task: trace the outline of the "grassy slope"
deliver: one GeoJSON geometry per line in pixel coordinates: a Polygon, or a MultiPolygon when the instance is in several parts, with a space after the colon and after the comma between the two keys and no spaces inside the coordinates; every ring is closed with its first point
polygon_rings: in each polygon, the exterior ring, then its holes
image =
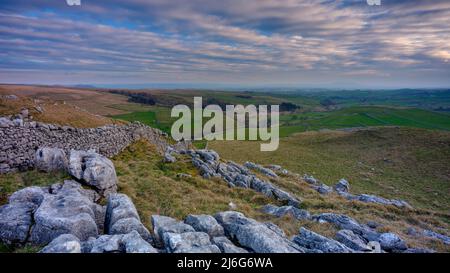
{"type": "Polygon", "coordinates": [[[217,151],[224,157],[241,162],[250,160],[263,164],[279,164],[295,172],[312,174],[330,185],[343,177],[349,180],[353,192],[378,194],[385,197],[405,199],[416,207],[431,209],[446,212],[450,211],[450,201],[448,197],[450,192],[450,133],[417,129],[401,128],[382,128],[351,132],[308,132],[281,139],[279,149],[274,152],[264,153],[259,151],[259,142],[209,142],[208,147],[217,151]]]}
{"type": "MultiPolygon", "coordinates": [[[[279,219],[259,213],[260,207],[266,204],[275,202],[251,190],[236,188],[229,188],[223,180],[203,180],[192,166],[190,159],[180,156],[176,164],[168,164],[162,163],[162,158],[155,153],[152,146],[144,142],[140,142],[131,146],[114,159],[119,179],[119,191],[126,193],[132,198],[145,224],[150,227],[149,215],[159,213],[181,219],[190,214],[210,214],[227,209],[230,201],[236,204],[238,209],[250,217],[263,221],[271,221],[283,228],[288,235],[295,235],[301,225],[325,235],[333,236],[336,230],[333,226],[310,222],[300,222],[288,217],[279,219]],[[189,173],[193,178],[177,178],[178,173],[189,173]]],[[[427,210],[416,210],[412,211],[377,205],[358,202],[349,202],[333,194],[326,198],[314,191],[304,182],[296,177],[283,177],[272,182],[287,190],[294,193],[304,200],[303,207],[307,209],[312,213],[328,212],[345,213],[363,222],[374,220],[385,225],[379,231],[394,231],[402,235],[412,246],[422,246],[435,247],[442,250],[450,251],[447,247],[438,242],[427,240],[419,240],[406,234],[407,227],[412,226],[419,228],[449,227],[447,221],[450,216],[446,214],[436,214],[427,210]]]]}
{"type": "MultiPolygon", "coordinates": [[[[117,171],[119,182],[119,191],[131,197],[145,225],[151,230],[150,215],[155,214],[162,214],[182,219],[189,214],[213,214],[219,211],[227,210],[229,201],[235,203],[238,210],[255,219],[273,222],[278,225],[290,236],[296,234],[301,225],[324,235],[333,236],[337,231],[332,225],[313,222],[298,221],[288,216],[280,218],[262,214],[259,210],[261,206],[270,203],[277,203],[251,190],[236,188],[229,188],[223,180],[203,180],[187,158],[180,156],[176,164],[168,164],[162,163],[162,159],[151,145],[142,141],[130,146],[113,159],[117,171]],[[192,174],[192,178],[177,178],[178,173],[192,174]]],[[[448,247],[439,242],[432,240],[417,239],[406,234],[407,227],[413,226],[417,228],[432,228],[436,231],[436,227],[449,228],[449,224],[445,221],[449,216],[445,214],[438,214],[424,210],[404,210],[393,207],[357,202],[350,202],[333,194],[326,197],[322,196],[310,188],[307,184],[297,177],[282,177],[272,182],[304,199],[302,206],[312,213],[330,212],[343,213],[353,217],[362,222],[373,220],[383,225],[378,231],[391,231],[399,233],[411,246],[422,247],[432,247],[442,251],[450,251],[448,247]]],[[[33,171],[25,173],[5,175],[0,175],[0,184],[4,190],[5,195],[10,194],[17,189],[34,184],[45,185],[61,181],[65,178],[65,174],[53,175],[33,171]],[[14,181],[20,181],[16,185],[14,181]]],[[[29,247],[16,249],[10,249],[0,246],[0,251],[30,252],[38,250],[29,247]]]]}
{"type": "Polygon", "coordinates": [[[105,117],[92,114],[68,103],[58,102],[46,99],[40,99],[38,104],[32,99],[28,97],[21,97],[16,100],[10,100],[0,99],[0,116],[11,115],[18,114],[23,107],[29,109],[29,114],[33,116],[33,120],[38,121],[63,125],[67,125],[80,128],[86,128],[97,127],[117,122],[115,120],[105,117]],[[44,111],[41,113],[36,110],[35,106],[40,106],[44,111]]]}
{"type": "Polygon", "coordinates": [[[181,219],[192,213],[213,213],[228,209],[228,203],[233,202],[243,211],[252,215],[252,211],[259,206],[268,203],[268,199],[250,190],[238,189],[231,189],[222,181],[211,181],[200,178],[191,163],[190,159],[181,157],[176,164],[164,164],[161,157],[152,146],[143,141],[129,147],[113,159],[119,180],[119,191],[126,193],[133,199],[145,223],[149,225],[149,215],[159,213],[181,219]],[[177,178],[180,173],[191,174],[193,178],[177,178]]]}

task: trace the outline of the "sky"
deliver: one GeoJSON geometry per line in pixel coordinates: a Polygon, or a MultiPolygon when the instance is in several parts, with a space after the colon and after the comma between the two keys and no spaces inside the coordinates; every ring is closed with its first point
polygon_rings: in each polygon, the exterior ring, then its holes
{"type": "Polygon", "coordinates": [[[369,6],[366,0],[133,0],[81,0],[81,6],[68,6],[65,0],[0,0],[0,83],[118,86],[124,87],[162,85],[184,87],[253,87],[344,88],[348,89],[369,88],[450,88],[450,0],[381,0],[381,6],[369,6]]]}

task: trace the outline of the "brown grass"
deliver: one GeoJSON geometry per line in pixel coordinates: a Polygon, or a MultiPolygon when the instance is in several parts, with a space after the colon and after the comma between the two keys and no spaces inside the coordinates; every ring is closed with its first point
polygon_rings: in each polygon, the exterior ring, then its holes
{"type": "Polygon", "coordinates": [[[18,114],[22,108],[27,108],[35,121],[65,125],[81,128],[88,128],[97,127],[109,124],[118,123],[118,121],[113,119],[89,112],[85,108],[96,109],[94,112],[103,113],[102,103],[107,103],[103,100],[97,101],[98,97],[90,97],[88,90],[86,94],[79,95],[81,91],[61,89],[56,89],[50,88],[48,92],[45,88],[30,87],[29,91],[25,86],[13,87],[0,86],[0,95],[15,94],[19,97],[17,100],[5,99],[0,99],[0,114],[1,116],[18,114]],[[44,111],[42,113],[37,110],[37,106],[41,107],[44,111]],[[92,105],[100,103],[97,108],[92,105]]]}
{"type": "Polygon", "coordinates": [[[123,114],[128,112],[108,107],[111,105],[127,103],[127,99],[125,96],[117,95],[97,89],[87,89],[73,88],[49,86],[39,86],[17,85],[0,85],[0,95],[14,94],[15,95],[34,99],[38,99],[61,103],[65,102],[87,111],[95,115],[105,116],[123,114]]]}

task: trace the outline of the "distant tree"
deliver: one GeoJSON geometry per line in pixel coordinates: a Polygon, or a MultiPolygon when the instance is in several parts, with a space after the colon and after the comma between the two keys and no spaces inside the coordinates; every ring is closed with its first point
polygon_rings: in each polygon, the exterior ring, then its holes
{"type": "Polygon", "coordinates": [[[151,94],[145,93],[129,93],[128,96],[129,98],[127,99],[131,102],[146,104],[150,105],[154,105],[156,104],[156,100],[155,99],[151,94]]]}
{"type": "Polygon", "coordinates": [[[248,95],[236,95],[237,98],[249,99],[254,98],[252,96],[248,95]]]}
{"type": "Polygon", "coordinates": [[[324,99],[320,101],[320,104],[325,107],[330,107],[336,105],[336,103],[332,100],[328,98],[326,99],[324,99]]]}
{"type": "Polygon", "coordinates": [[[295,111],[300,108],[298,105],[292,103],[286,102],[282,102],[279,107],[280,112],[291,112],[295,111]]]}

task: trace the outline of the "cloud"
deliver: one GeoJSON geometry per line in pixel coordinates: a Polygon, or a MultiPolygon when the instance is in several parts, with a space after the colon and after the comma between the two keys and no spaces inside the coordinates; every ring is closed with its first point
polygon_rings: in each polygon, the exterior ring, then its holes
{"type": "MultiPolygon", "coordinates": [[[[13,72],[36,78],[31,71],[70,71],[81,74],[89,70],[86,81],[96,82],[109,79],[105,75],[123,72],[123,81],[168,80],[167,75],[176,75],[177,79],[193,82],[198,81],[232,81],[251,82],[263,74],[268,81],[297,82],[301,74],[317,75],[310,80],[319,83],[325,77],[330,80],[342,78],[352,80],[364,75],[382,78],[389,74],[392,79],[398,73],[402,82],[407,77],[422,77],[425,83],[431,73],[449,76],[450,29],[450,2],[445,0],[429,1],[383,1],[381,7],[370,7],[362,0],[335,1],[291,0],[189,0],[132,0],[128,1],[110,0],[82,1],[81,7],[67,6],[64,1],[36,0],[3,0],[0,10],[0,81],[7,81],[13,72]]],[[[449,80],[442,76],[441,85],[449,84],[449,80]]]]}

